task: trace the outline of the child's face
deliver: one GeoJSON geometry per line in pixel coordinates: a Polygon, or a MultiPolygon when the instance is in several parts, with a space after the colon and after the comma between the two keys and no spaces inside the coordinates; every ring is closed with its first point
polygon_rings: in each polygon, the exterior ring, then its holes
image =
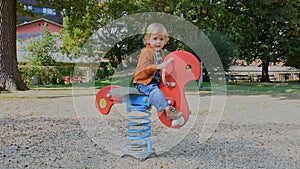
{"type": "Polygon", "coordinates": [[[149,38],[149,42],[148,42],[153,49],[158,50],[162,49],[164,46],[166,42],[167,38],[165,35],[152,33],[149,38]]]}

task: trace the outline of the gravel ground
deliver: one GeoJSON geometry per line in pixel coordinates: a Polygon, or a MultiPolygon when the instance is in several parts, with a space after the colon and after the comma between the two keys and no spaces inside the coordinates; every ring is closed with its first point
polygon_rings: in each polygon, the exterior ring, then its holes
{"type": "Polygon", "coordinates": [[[211,100],[210,96],[197,96],[189,95],[192,105],[201,104],[198,113],[192,113],[191,121],[195,120],[189,127],[178,130],[174,129],[169,129],[161,125],[156,116],[153,116],[152,133],[153,146],[157,151],[157,156],[142,161],[129,157],[119,157],[119,150],[123,145],[125,124],[123,117],[116,114],[122,107],[115,107],[108,116],[103,116],[96,112],[94,106],[94,90],[88,89],[79,89],[75,90],[32,90],[24,92],[6,93],[0,94],[0,168],[114,168],[176,168],[180,169],[185,168],[190,169],[205,168],[266,168],[293,169],[300,168],[300,116],[299,112],[300,106],[300,96],[278,96],[256,95],[252,96],[232,95],[227,96],[223,115],[216,128],[212,127],[210,131],[203,140],[204,125],[210,112],[210,106],[211,100]],[[200,102],[196,99],[200,98],[200,102]]]}

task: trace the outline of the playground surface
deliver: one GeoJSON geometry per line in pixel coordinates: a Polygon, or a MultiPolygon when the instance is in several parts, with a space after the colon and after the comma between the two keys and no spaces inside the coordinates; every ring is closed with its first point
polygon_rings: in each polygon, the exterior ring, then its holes
{"type": "MultiPolygon", "coordinates": [[[[179,140],[177,145],[165,151],[161,151],[157,156],[149,158],[143,162],[130,157],[120,157],[111,147],[120,145],[97,142],[85,127],[89,121],[98,122],[90,117],[84,117],[84,113],[75,113],[81,105],[89,107],[94,106],[94,102],[87,105],[85,102],[94,99],[94,89],[70,89],[35,89],[23,92],[5,93],[0,93],[0,168],[101,168],[105,169],[110,168],[174,168],[178,169],[185,168],[189,169],[206,168],[284,168],[295,169],[300,167],[300,95],[294,95],[290,97],[283,96],[257,95],[241,95],[237,94],[227,95],[223,114],[217,126],[209,136],[203,141],[199,140],[205,119],[209,112],[211,100],[209,95],[186,95],[192,100],[200,97],[200,106],[197,118],[191,129],[186,131],[186,135],[179,140]],[[80,119],[89,119],[84,122],[80,119]]],[[[108,116],[106,125],[110,125],[116,128],[122,128],[123,124],[115,112],[111,112],[108,116]]],[[[155,120],[152,127],[154,137],[159,133],[163,133],[164,128],[159,126],[159,121],[155,120]]],[[[158,146],[158,141],[153,141],[153,146],[159,150],[159,146],[171,144],[161,139],[158,146]]],[[[99,128],[95,128],[103,135],[103,139],[108,138],[115,133],[106,133],[99,128]]],[[[121,133],[120,137],[126,137],[121,133]]]]}

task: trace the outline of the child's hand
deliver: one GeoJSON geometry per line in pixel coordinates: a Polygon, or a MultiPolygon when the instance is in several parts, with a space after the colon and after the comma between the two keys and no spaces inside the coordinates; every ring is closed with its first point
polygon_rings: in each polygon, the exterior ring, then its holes
{"type": "Polygon", "coordinates": [[[168,66],[171,61],[172,63],[174,59],[173,58],[172,56],[171,58],[164,62],[158,65],[157,64],[157,69],[167,69],[168,66]]]}
{"type": "Polygon", "coordinates": [[[157,69],[167,69],[169,62],[167,61],[162,63],[158,65],[157,64],[157,69]]]}

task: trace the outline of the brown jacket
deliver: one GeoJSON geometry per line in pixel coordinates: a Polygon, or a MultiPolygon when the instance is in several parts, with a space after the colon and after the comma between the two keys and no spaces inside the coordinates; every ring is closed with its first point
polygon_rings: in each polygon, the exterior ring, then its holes
{"type": "MultiPolygon", "coordinates": [[[[142,50],[138,59],[138,61],[135,73],[134,80],[135,83],[139,83],[144,85],[148,85],[151,81],[155,72],[157,71],[156,58],[154,51],[150,46],[151,45],[147,45],[146,48],[142,49],[142,50]]],[[[164,53],[161,49],[161,55],[164,61],[165,55],[164,53]]]]}

